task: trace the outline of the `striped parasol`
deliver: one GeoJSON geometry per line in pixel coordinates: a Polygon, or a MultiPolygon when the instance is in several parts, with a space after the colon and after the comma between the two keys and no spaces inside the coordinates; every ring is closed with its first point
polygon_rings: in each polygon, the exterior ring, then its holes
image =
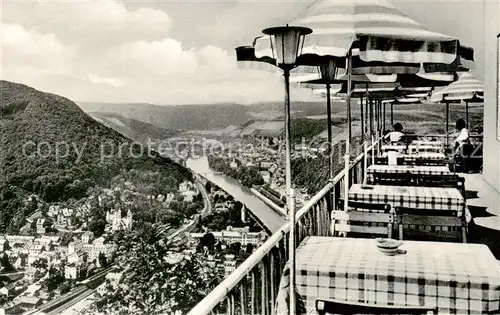
{"type": "MultiPolygon", "coordinates": [[[[313,33],[305,37],[302,54],[298,60],[298,64],[309,65],[314,65],[318,63],[318,57],[336,57],[341,67],[345,67],[345,59],[351,50],[353,74],[366,73],[386,74],[391,73],[417,73],[423,64],[426,69],[443,71],[443,66],[438,69],[437,65],[447,65],[449,71],[455,71],[462,67],[469,68],[473,67],[473,53],[472,49],[461,46],[458,39],[432,31],[399,11],[391,3],[384,1],[375,1],[319,0],[297,18],[289,23],[293,25],[311,28],[313,33]]],[[[255,58],[260,59],[273,59],[271,38],[262,35],[254,40],[255,58]]]]}
{"type": "Polygon", "coordinates": [[[482,82],[478,80],[469,72],[464,72],[459,74],[459,77],[457,81],[452,83],[447,86],[442,90],[434,93],[434,99],[439,100],[445,99],[454,100],[465,100],[470,99],[474,97],[474,95],[482,95],[484,92],[484,86],[482,82]]]}
{"type": "Polygon", "coordinates": [[[484,86],[482,82],[478,80],[469,72],[464,72],[459,74],[458,80],[441,89],[436,91],[431,95],[430,100],[432,102],[437,102],[446,103],[447,119],[448,120],[449,103],[455,101],[465,101],[466,117],[466,125],[469,129],[469,102],[483,102],[484,86]]]}

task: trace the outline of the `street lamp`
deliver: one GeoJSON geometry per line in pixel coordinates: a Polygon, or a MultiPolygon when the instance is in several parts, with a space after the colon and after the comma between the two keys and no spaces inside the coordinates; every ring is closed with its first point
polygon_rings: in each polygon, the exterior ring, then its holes
{"type": "Polygon", "coordinates": [[[327,109],[327,116],[328,136],[327,140],[329,144],[329,148],[328,152],[329,156],[329,177],[332,181],[334,177],[333,167],[334,161],[333,163],[332,145],[333,137],[331,127],[332,123],[331,116],[331,85],[335,80],[337,75],[338,65],[337,60],[332,58],[325,58],[318,66],[318,71],[321,75],[321,80],[325,83],[326,87],[327,109]]]}
{"type": "Polygon", "coordinates": [[[289,306],[290,314],[296,315],[295,288],[295,195],[292,188],[291,167],[291,125],[290,102],[290,72],[297,64],[297,58],[302,52],[305,36],[313,32],[310,28],[290,26],[286,26],[267,28],[262,32],[270,37],[272,52],[276,61],[276,65],[283,70],[285,82],[285,171],[287,198],[287,204],[290,228],[289,243],[290,284],[290,293],[289,306]]]}
{"type": "Polygon", "coordinates": [[[287,26],[274,27],[265,29],[262,32],[270,38],[273,57],[276,59],[276,65],[281,69],[290,71],[292,69],[296,66],[297,57],[302,53],[305,35],[312,33],[311,29],[305,27],[287,26]]]}

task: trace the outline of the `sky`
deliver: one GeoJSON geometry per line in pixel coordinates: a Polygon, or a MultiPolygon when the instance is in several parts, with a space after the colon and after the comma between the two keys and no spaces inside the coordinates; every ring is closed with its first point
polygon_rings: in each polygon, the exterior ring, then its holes
{"type": "MultiPolygon", "coordinates": [[[[2,79],[26,84],[41,90],[59,94],[76,101],[115,102],[144,102],[158,104],[250,103],[283,100],[283,86],[280,74],[239,69],[235,61],[234,48],[241,45],[247,45],[266,27],[282,24],[309,6],[312,1],[215,0],[141,1],[119,0],[50,0],[4,0],[2,7],[1,45],[2,51],[2,79]]],[[[462,43],[475,48],[476,74],[482,80],[483,13],[484,9],[482,1],[425,0],[421,1],[393,0],[394,5],[405,14],[435,31],[459,38],[462,43]]],[[[293,88],[292,100],[316,100],[319,96],[312,94],[310,90],[293,88]]]]}

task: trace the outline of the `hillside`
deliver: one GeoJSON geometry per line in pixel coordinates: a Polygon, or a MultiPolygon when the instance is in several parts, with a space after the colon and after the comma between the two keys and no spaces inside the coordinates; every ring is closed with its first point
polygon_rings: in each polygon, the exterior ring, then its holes
{"type": "MultiPolygon", "coordinates": [[[[107,113],[115,113],[136,120],[149,123],[164,128],[183,131],[190,130],[206,130],[223,129],[231,125],[240,126],[252,120],[273,120],[282,119],[283,113],[283,105],[281,102],[271,103],[263,103],[251,105],[231,104],[219,104],[185,105],[180,106],[168,105],[163,106],[140,103],[135,104],[121,103],[87,103],[83,102],[78,104],[84,111],[92,115],[94,112],[107,113]]],[[[322,114],[326,111],[324,102],[292,102],[292,111],[294,116],[299,117],[322,114]]],[[[337,104],[333,104],[335,111],[342,110],[345,105],[341,103],[337,104]]]]}
{"type": "Polygon", "coordinates": [[[5,231],[16,232],[30,213],[37,210],[40,205],[55,202],[74,202],[88,196],[89,188],[102,187],[109,187],[118,176],[147,193],[160,187],[163,192],[177,189],[179,183],[193,176],[188,170],[154,153],[149,154],[141,147],[136,145],[116,131],[102,125],[83,112],[75,103],[63,97],[38,91],[27,86],[1,80],[0,91],[1,98],[0,111],[1,156],[0,161],[1,178],[0,187],[0,233],[5,231]],[[26,196],[37,196],[34,202],[26,196]]]}
{"type": "Polygon", "coordinates": [[[90,116],[100,123],[119,132],[120,133],[133,140],[145,143],[150,139],[164,139],[175,136],[179,133],[175,131],[159,127],[155,125],[126,117],[119,114],[109,113],[91,112],[90,116]]]}

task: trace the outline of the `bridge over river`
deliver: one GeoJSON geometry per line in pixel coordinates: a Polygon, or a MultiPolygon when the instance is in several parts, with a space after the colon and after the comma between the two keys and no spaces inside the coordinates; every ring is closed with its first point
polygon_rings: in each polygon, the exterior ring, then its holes
{"type": "Polygon", "coordinates": [[[213,172],[210,168],[206,156],[198,159],[188,159],[185,165],[193,171],[213,183],[232,196],[236,200],[244,204],[253,217],[270,233],[274,233],[286,223],[286,218],[275,210],[270,207],[257,197],[247,188],[236,181],[221,174],[213,172]]]}

